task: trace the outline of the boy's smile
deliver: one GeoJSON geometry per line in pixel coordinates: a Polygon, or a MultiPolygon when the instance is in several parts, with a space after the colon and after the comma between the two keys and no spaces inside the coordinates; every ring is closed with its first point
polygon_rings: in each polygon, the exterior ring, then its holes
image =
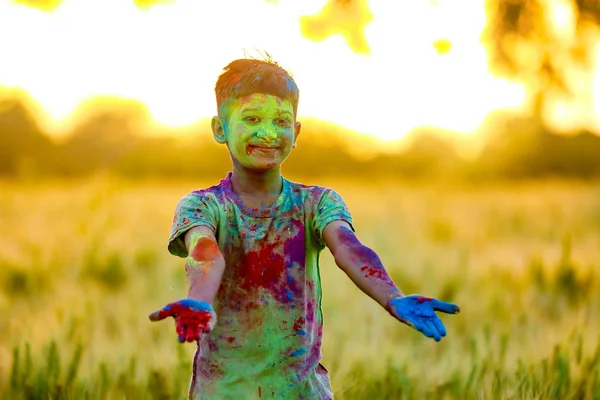
{"type": "Polygon", "coordinates": [[[256,93],[236,99],[231,99],[220,109],[220,117],[213,118],[213,132],[216,140],[220,143],[227,143],[233,162],[252,170],[266,170],[278,167],[289,155],[300,130],[300,123],[295,120],[293,106],[290,101],[268,94],[256,93]]]}

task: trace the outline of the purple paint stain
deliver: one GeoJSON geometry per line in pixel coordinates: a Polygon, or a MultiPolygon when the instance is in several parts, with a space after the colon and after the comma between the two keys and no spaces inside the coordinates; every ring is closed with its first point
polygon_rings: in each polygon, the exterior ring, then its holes
{"type": "Polygon", "coordinates": [[[315,309],[314,304],[313,302],[309,300],[306,305],[306,318],[309,322],[313,322],[314,320],[315,309]]]}
{"type": "Polygon", "coordinates": [[[285,262],[286,262],[288,276],[285,282],[287,286],[286,295],[287,300],[290,301],[295,297],[301,296],[303,288],[301,287],[299,282],[293,279],[294,267],[304,265],[306,256],[305,251],[305,235],[303,223],[300,221],[293,219],[290,222],[290,230],[291,236],[284,241],[283,246],[283,251],[286,256],[285,262]]]}
{"type": "Polygon", "coordinates": [[[305,241],[304,224],[298,220],[294,219],[290,221],[292,236],[285,241],[284,246],[284,252],[289,258],[290,264],[297,263],[301,265],[305,264],[305,259],[306,255],[305,250],[305,241]]]}
{"type": "MultiPolygon", "coordinates": [[[[306,365],[314,365],[318,363],[321,358],[321,345],[322,343],[320,339],[318,339],[313,345],[310,349],[310,353],[306,360],[306,365]]],[[[320,324],[317,328],[317,332],[312,334],[315,338],[322,338],[322,329],[324,328],[320,324]]],[[[304,371],[307,372],[309,371],[304,371]]]]}
{"type": "Polygon", "coordinates": [[[347,246],[352,249],[358,260],[363,265],[359,270],[364,273],[365,278],[372,278],[380,280],[390,286],[395,287],[394,283],[390,279],[377,254],[371,249],[363,245],[354,234],[351,230],[343,226],[337,231],[339,239],[347,246]]]}

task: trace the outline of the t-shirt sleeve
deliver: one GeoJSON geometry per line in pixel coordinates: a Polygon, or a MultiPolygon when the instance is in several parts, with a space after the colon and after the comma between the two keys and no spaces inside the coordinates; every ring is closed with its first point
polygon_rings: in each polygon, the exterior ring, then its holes
{"type": "Polygon", "coordinates": [[[325,247],[326,244],[323,238],[323,232],[326,226],[330,223],[339,220],[346,221],[354,231],[352,217],[343,199],[338,193],[331,189],[327,188],[321,195],[314,212],[313,222],[313,226],[317,243],[320,247],[325,247]]]}
{"type": "Polygon", "coordinates": [[[187,257],[187,250],[185,244],[185,233],[196,226],[206,226],[212,229],[216,237],[218,224],[218,209],[216,205],[216,199],[211,194],[193,192],[188,194],[180,200],[176,207],[169,239],[168,244],[168,251],[172,254],[181,257],[187,257]]]}

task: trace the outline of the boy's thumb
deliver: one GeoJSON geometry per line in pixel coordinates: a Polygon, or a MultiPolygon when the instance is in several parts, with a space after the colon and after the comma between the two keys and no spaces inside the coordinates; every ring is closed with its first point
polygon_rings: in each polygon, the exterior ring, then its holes
{"type": "Polygon", "coordinates": [[[159,321],[164,319],[170,316],[174,315],[174,313],[171,307],[167,306],[166,305],[163,309],[157,310],[153,312],[149,315],[149,319],[152,321],[159,321]]]}

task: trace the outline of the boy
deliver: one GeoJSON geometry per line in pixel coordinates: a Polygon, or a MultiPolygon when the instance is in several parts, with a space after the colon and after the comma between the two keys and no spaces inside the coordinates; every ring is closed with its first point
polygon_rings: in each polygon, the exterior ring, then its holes
{"type": "Polygon", "coordinates": [[[298,399],[333,399],[327,370],[320,364],[322,332],[321,289],[319,274],[319,252],[326,247],[331,251],[337,264],[361,290],[375,300],[394,317],[437,341],[447,332],[434,311],[457,313],[458,306],[418,295],[404,296],[391,280],[376,253],[362,244],[355,236],[351,216],[342,198],[332,189],[295,183],[282,177],[280,167],[295,145],[302,125],[296,119],[299,91],[292,77],[275,62],[241,58],[230,63],[219,78],[215,87],[218,115],[211,121],[215,141],[228,147],[234,169],[218,185],[189,193],[177,205],[168,247],[172,254],[186,258],[185,267],[189,289],[187,298],[170,304],[150,315],[152,321],[174,316],[179,341],[198,341],[189,396],[194,399],[248,399],[271,398],[298,399]]]}

